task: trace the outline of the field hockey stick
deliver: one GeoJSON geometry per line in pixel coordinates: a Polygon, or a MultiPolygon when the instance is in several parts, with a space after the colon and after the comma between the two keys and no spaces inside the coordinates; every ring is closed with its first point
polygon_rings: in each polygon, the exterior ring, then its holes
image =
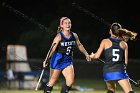
{"type": "Polygon", "coordinates": [[[35,90],[38,90],[38,87],[42,78],[43,74],[45,69],[43,68],[39,79],[37,84],[35,90]]]}
{"type": "MultiPolygon", "coordinates": [[[[37,84],[35,90],[38,90],[39,85],[42,78],[43,74],[45,70],[45,68],[44,66],[41,73],[37,84]]],[[[51,47],[45,60],[45,62],[49,62],[48,61],[50,55],[50,51],[51,52],[53,47],[54,47],[56,43],[54,43],[51,47]]]]}
{"type": "MultiPolygon", "coordinates": [[[[132,81],[135,87],[139,87],[140,85],[140,80],[135,81],[129,77],[129,81],[130,79],[131,83],[132,81]]],[[[97,60],[103,63],[105,63],[105,61],[99,58],[97,58],[97,60]]],[[[93,54],[93,53],[94,52],[90,53],[93,54]]]]}

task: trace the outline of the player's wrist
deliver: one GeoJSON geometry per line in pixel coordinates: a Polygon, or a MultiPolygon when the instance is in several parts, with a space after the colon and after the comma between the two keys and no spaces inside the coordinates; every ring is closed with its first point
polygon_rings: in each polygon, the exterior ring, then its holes
{"type": "Polygon", "coordinates": [[[87,57],[90,55],[87,53],[84,55],[87,57]]]}

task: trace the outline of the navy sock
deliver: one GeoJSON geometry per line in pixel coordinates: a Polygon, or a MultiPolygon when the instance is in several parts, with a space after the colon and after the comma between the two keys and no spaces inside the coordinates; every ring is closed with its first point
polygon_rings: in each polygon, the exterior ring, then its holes
{"type": "Polygon", "coordinates": [[[71,88],[71,86],[67,86],[65,83],[62,87],[61,92],[59,93],[68,93],[71,88]]]}
{"type": "Polygon", "coordinates": [[[108,89],[107,93],[115,93],[113,91],[109,90],[108,89]]]}
{"type": "Polygon", "coordinates": [[[129,91],[128,93],[135,93],[133,91],[129,91]]]}
{"type": "Polygon", "coordinates": [[[53,88],[52,86],[46,86],[45,90],[44,88],[44,93],[51,93],[51,92],[53,88]]]}

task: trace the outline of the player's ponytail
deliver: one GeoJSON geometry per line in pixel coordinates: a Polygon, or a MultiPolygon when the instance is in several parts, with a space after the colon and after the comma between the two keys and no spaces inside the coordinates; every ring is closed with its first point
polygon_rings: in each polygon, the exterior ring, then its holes
{"type": "Polygon", "coordinates": [[[122,40],[126,42],[130,39],[131,40],[135,40],[137,35],[137,33],[130,31],[126,29],[121,28],[119,29],[118,30],[118,37],[122,40]]]}
{"type": "Polygon", "coordinates": [[[58,25],[57,33],[61,32],[62,30],[63,29],[59,26],[58,25]]]}

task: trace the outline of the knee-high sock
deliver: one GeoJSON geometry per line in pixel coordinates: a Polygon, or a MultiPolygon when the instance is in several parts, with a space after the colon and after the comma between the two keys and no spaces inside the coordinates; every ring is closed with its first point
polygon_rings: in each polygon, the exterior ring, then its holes
{"type": "Polygon", "coordinates": [[[51,92],[53,88],[52,86],[46,86],[45,90],[44,88],[44,93],[51,93],[51,92]]]}
{"type": "Polygon", "coordinates": [[[71,88],[71,86],[67,86],[65,83],[62,87],[61,92],[59,93],[68,93],[71,88]]]}
{"type": "Polygon", "coordinates": [[[127,93],[134,93],[134,91],[130,91],[127,93]]]}
{"type": "Polygon", "coordinates": [[[115,93],[113,91],[109,90],[108,89],[107,93],[115,93]]]}

